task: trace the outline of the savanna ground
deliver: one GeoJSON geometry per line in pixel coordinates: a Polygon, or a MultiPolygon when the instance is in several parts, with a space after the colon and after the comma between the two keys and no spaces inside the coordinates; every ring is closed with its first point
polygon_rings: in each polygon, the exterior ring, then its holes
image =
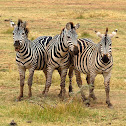
{"type": "MultiPolygon", "coordinates": [[[[54,125],[78,125],[91,126],[96,125],[100,126],[113,125],[122,126],[126,125],[126,69],[126,64],[125,60],[126,52],[126,0],[73,0],[69,1],[65,0],[35,0],[37,1],[31,0],[0,0],[0,126],[8,126],[12,119],[20,126],[31,126],[54,125]],[[29,39],[32,40],[38,37],[38,36],[49,35],[53,36],[60,33],[61,29],[64,27],[67,22],[71,21],[75,24],[80,22],[80,27],[77,31],[79,38],[85,37],[90,38],[96,43],[101,40],[95,35],[94,31],[96,30],[104,33],[107,26],[109,29],[109,33],[116,29],[118,29],[117,37],[112,39],[112,44],[114,63],[111,80],[110,87],[111,88],[110,95],[111,101],[114,107],[113,109],[108,109],[105,100],[105,94],[103,81],[103,77],[100,75],[97,76],[95,82],[95,93],[97,97],[97,101],[91,101],[91,105],[88,109],[82,102],[79,91],[75,79],[75,75],[73,78],[73,84],[75,97],[69,98],[67,92],[65,101],[61,101],[57,96],[60,90],[60,78],[56,70],[53,75],[52,84],[47,98],[44,98],[41,93],[44,88],[45,80],[44,75],[42,71],[35,71],[32,89],[33,94],[32,98],[28,99],[27,94],[28,90],[27,85],[28,71],[26,74],[24,97],[21,102],[16,102],[16,98],[19,93],[19,75],[17,67],[15,60],[15,53],[13,45],[12,32],[13,30],[10,26],[9,22],[6,22],[5,19],[11,19],[16,22],[19,18],[28,22],[28,27],[30,31],[29,35],[29,39]]],[[[66,88],[68,92],[68,86],[69,80],[67,76],[66,83],[66,88]]],[[[86,86],[85,76],[86,75],[82,75],[83,83],[86,86]]],[[[88,95],[88,87],[85,90],[86,95],[88,95]]]]}

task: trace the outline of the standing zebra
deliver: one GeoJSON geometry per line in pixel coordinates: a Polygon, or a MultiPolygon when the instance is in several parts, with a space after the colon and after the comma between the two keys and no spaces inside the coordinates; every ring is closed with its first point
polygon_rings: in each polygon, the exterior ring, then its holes
{"type": "Polygon", "coordinates": [[[61,85],[61,90],[59,95],[63,97],[61,98],[64,98],[65,92],[65,80],[67,73],[67,71],[70,65],[70,55],[69,51],[72,52],[74,52],[75,56],[78,52],[77,43],[77,38],[76,29],[80,28],[78,23],[75,27],[72,22],[68,22],[70,23],[67,23],[65,28],[62,30],[60,35],[56,35],[50,42],[47,46],[46,50],[47,52],[48,57],[47,62],[47,79],[44,91],[43,92],[44,95],[46,96],[49,90],[49,88],[51,85],[52,74],[54,70],[54,69],[58,69],[58,70],[60,74],[61,80],[60,87],[61,85]]]}
{"type": "Polygon", "coordinates": [[[21,97],[23,97],[23,91],[25,76],[25,72],[27,68],[29,70],[29,74],[28,83],[29,91],[28,96],[31,97],[32,95],[31,89],[32,83],[33,78],[34,70],[43,70],[44,74],[45,72],[45,77],[47,73],[46,70],[46,53],[45,46],[47,46],[47,45],[52,38],[53,37],[47,36],[38,37],[37,39],[36,39],[32,41],[28,40],[28,29],[26,27],[26,22],[21,22],[23,21],[19,19],[17,25],[14,27],[13,34],[14,45],[16,53],[16,63],[17,61],[20,77],[20,93],[17,99],[17,100],[21,100],[21,97]]]}
{"type": "MultiPolygon", "coordinates": [[[[86,77],[87,82],[89,85],[89,98],[93,98],[95,100],[96,98],[93,91],[94,89],[94,81],[97,74],[102,74],[104,78],[104,82],[106,94],[106,102],[108,105],[108,107],[112,107],[112,104],[110,103],[109,94],[109,86],[111,74],[111,70],[113,65],[113,60],[111,47],[112,41],[111,43],[111,38],[115,36],[117,31],[116,29],[112,34],[107,34],[108,32],[108,28],[106,28],[106,33],[104,34],[99,33],[101,32],[96,32],[96,33],[101,39],[101,41],[97,44],[93,43],[91,40],[87,39],[78,39],[78,47],[79,51],[78,55],[74,57],[74,62],[75,70],[76,80],[79,87],[83,86],[82,85],[82,83],[80,73],[81,72],[85,74],[87,74],[87,79],[86,77]]],[[[70,85],[71,87],[71,84],[70,85]]]]}

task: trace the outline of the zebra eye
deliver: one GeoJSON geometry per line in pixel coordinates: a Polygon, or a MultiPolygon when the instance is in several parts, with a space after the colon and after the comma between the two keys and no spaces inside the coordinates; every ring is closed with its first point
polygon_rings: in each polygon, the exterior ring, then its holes
{"type": "Polygon", "coordinates": [[[24,33],[21,34],[24,35],[24,33]]]}
{"type": "Polygon", "coordinates": [[[70,36],[67,36],[67,38],[70,38],[70,36]]]}

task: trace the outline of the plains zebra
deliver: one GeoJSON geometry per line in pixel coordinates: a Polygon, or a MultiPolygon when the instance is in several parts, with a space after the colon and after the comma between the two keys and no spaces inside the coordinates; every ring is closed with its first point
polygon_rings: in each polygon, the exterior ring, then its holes
{"type": "Polygon", "coordinates": [[[43,70],[43,71],[45,74],[46,77],[46,53],[45,46],[47,46],[47,45],[52,38],[51,36],[43,36],[39,37],[36,39],[32,41],[28,40],[28,30],[26,26],[26,22],[21,22],[23,21],[19,19],[17,25],[14,27],[13,34],[14,45],[16,53],[16,63],[17,61],[20,77],[20,93],[18,98],[17,99],[17,100],[21,100],[21,97],[23,97],[23,91],[25,76],[25,72],[27,68],[29,70],[29,74],[28,83],[29,91],[28,95],[29,97],[32,96],[31,88],[32,84],[33,77],[34,71],[35,70],[43,70]]]}
{"type": "MultiPolygon", "coordinates": [[[[111,46],[112,45],[111,38],[115,36],[117,31],[116,29],[112,34],[107,34],[108,30],[108,28],[106,28],[106,33],[104,34],[99,33],[101,32],[96,32],[96,33],[101,39],[101,40],[98,44],[92,43],[94,42],[88,39],[78,39],[78,47],[79,51],[78,55],[74,57],[74,63],[76,79],[78,86],[81,87],[82,85],[82,83],[80,73],[81,72],[85,74],[87,74],[87,79],[86,77],[87,82],[89,85],[89,98],[91,98],[96,99],[96,98],[93,91],[94,89],[94,81],[97,74],[102,74],[104,78],[104,82],[106,94],[106,102],[108,105],[108,107],[112,107],[112,104],[110,103],[109,92],[109,86],[111,74],[111,70],[113,65],[113,60],[111,46]]],[[[71,87],[71,84],[70,85],[71,87]]]]}
{"type": "Polygon", "coordinates": [[[78,23],[75,27],[72,22],[70,22],[66,24],[66,27],[62,30],[60,35],[57,35],[54,37],[53,38],[47,46],[46,50],[47,52],[48,57],[47,66],[47,79],[44,91],[43,92],[44,95],[46,96],[49,90],[49,88],[51,85],[52,74],[54,70],[54,69],[58,69],[59,73],[60,71],[61,80],[60,87],[61,85],[60,97],[61,95],[63,99],[64,98],[65,92],[65,80],[67,73],[67,71],[70,65],[70,53],[68,52],[74,52],[75,56],[78,52],[78,49],[76,45],[77,45],[77,38],[76,29],[80,28],[78,23]]]}

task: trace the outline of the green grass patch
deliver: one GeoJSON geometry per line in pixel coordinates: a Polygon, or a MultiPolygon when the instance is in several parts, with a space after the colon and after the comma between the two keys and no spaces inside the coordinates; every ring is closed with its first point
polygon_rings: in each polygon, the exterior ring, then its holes
{"type": "Polygon", "coordinates": [[[81,38],[92,38],[92,37],[88,32],[85,32],[81,33],[81,38]]]}
{"type": "Polygon", "coordinates": [[[2,31],[2,34],[12,34],[13,32],[13,28],[10,28],[5,31],[2,31]]]}
{"type": "Polygon", "coordinates": [[[72,122],[73,120],[76,121],[82,121],[82,120],[87,118],[90,117],[96,118],[96,116],[98,116],[97,112],[94,112],[84,107],[81,107],[82,103],[75,102],[68,105],[66,105],[63,103],[59,104],[55,107],[54,108],[49,106],[49,107],[43,105],[43,107],[38,106],[33,104],[30,104],[26,102],[21,102],[23,103],[20,103],[15,106],[10,108],[9,111],[9,116],[24,118],[22,119],[27,120],[41,121],[46,123],[51,122],[56,122],[60,121],[61,122],[65,122],[69,121],[72,122]]]}
{"type": "Polygon", "coordinates": [[[82,15],[78,15],[80,16],[76,17],[76,19],[84,19],[86,18],[82,15]]]}

